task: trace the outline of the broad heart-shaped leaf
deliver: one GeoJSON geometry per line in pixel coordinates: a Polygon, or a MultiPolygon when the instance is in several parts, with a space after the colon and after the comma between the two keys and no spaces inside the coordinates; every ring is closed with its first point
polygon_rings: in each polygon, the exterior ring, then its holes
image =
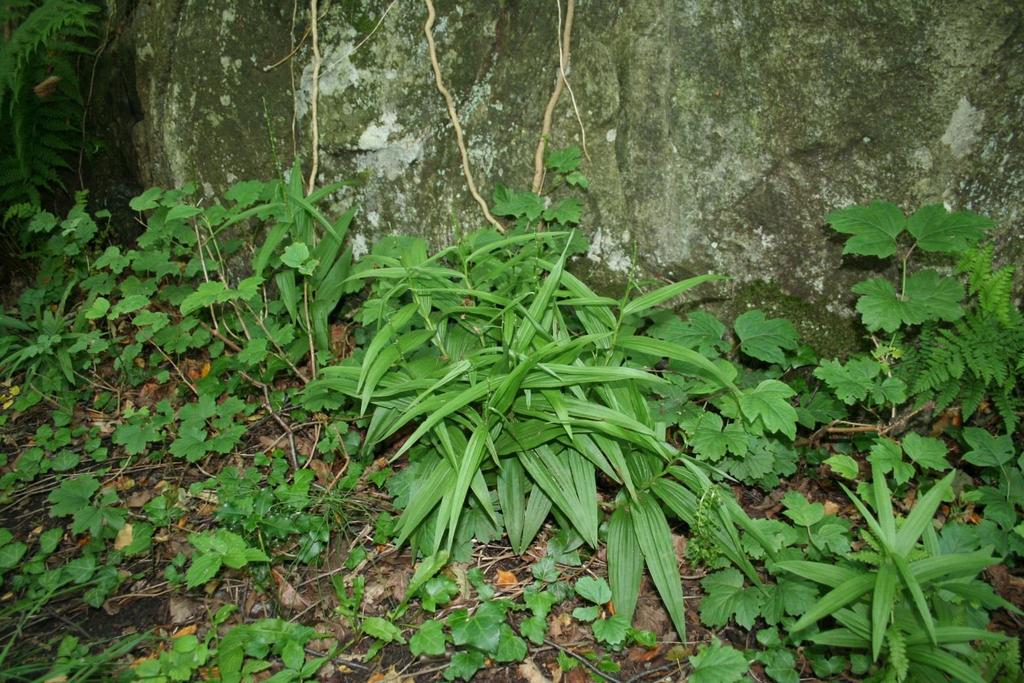
{"type": "Polygon", "coordinates": [[[861,295],[856,306],[866,327],[872,331],[881,329],[887,332],[894,332],[903,324],[914,325],[935,320],[954,321],[962,316],[963,287],[955,279],[939,275],[935,270],[927,269],[907,277],[905,296],[901,298],[891,283],[882,278],[874,278],[859,283],[852,288],[853,292],[861,295]]]}
{"type": "Polygon", "coordinates": [[[954,254],[962,254],[984,237],[986,230],[994,226],[995,222],[988,218],[968,211],[949,213],[942,204],[931,204],[921,208],[908,218],[907,228],[917,241],[917,247],[924,251],[954,254]]]}
{"type": "Polygon", "coordinates": [[[972,427],[964,428],[963,437],[971,449],[964,455],[964,459],[975,465],[986,467],[998,467],[1012,461],[1014,453],[1013,445],[1010,435],[1006,434],[996,438],[983,429],[972,427]]]}
{"type": "Polygon", "coordinates": [[[837,232],[853,235],[847,241],[843,253],[849,253],[882,258],[895,254],[897,249],[896,239],[906,226],[906,218],[898,206],[890,203],[876,201],[866,206],[853,206],[827,214],[827,220],[837,232]]]}
{"type": "Polygon", "coordinates": [[[783,349],[795,349],[797,345],[797,335],[792,323],[784,319],[766,319],[763,312],[759,310],[751,310],[741,315],[735,320],[734,327],[740,342],[740,350],[746,355],[768,363],[782,364],[785,360],[783,349]]]}
{"type": "Polygon", "coordinates": [[[795,394],[794,390],[787,385],[777,380],[763,380],[756,388],[744,390],[739,400],[740,409],[745,417],[752,422],[760,419],[768,431],[781,432],[791,439],[795,437],[797,414],[795,408],[786,400],[795,394]]]}
{"type": "Polygon", "coordinates": [[[740,652],[729,646],[724,646],[716,638],[709,645],[703,646],[694,656],[688,657],[693,670],[687,679],[688,683],[733,683],[740,680],[748,671],[749,664],[745,656],[740,652]]]}

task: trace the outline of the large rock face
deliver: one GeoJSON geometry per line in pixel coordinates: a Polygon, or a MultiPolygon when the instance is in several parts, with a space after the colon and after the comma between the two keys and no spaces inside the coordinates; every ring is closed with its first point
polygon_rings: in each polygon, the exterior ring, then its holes
{"type": "MultiPolygon", "coordinates": [[[[711,269],[733,276],[732,291],[755,301],[768,292],[818,301],[841,313],[849,287],[871,263],[842,263],[839,244],[822,225],[828,210],[880,197],[911,207],[937,201],[986,213],[1003,222],[1006,253],[1020,253],[1024,217],[1024,15],[1015,0],[938,3],[927,0],[722,2],[718,0],[633,0],[623,3],[578,0],[570,76],[590,156],[583,169],[591,178],[583,227],[592,236],[591,264],[607,273],[641,269],[671,278],[711,269]]],[[[146,185],[198,180],[210,195],[239,178],[270,175],[309,151],[311,72],[305,3],[246,0],[142,0],[126,19],[119,50],[131,58],[141,117],[133,135],[146,185]],[[267,68],[294,50],[293,58],[267,68]]],[[[449,241],[458,230],[483,224],[464,187],[452,128],[432,76],[422,27],[427,11],[420,1],[330,2],[318,23],[323,64],[319,87],[320,179],[356,179],[359,186],[341,201],[361,204],[358,247],[385,232],[414,232],[449,241]]],[[[500,2],[438,2],[435,33],[443,74],[457,101],[478,185],[488,198],[497,183],[527,188],[542,115],[557,68],[558,17],[555,2],[507,0],[500,2]]],[[[556,112],[552,146],[582,143],[581,130],[566,92],[556,112]]]]}

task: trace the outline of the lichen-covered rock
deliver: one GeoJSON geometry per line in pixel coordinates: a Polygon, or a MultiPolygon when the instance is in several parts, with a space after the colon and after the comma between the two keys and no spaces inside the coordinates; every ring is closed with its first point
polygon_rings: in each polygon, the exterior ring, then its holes
{"type": "MultiPolygon", "coordinates": [[[[1024,254],[1024,15],[1014,0],[830,2],[823,0],[769,0],[753,3],[706,0],[633,0],[627,3],[577,1],[570,78],[583,129],[565,92],[556,112],[552,146],[586,143],[591,182],[583,224],[592,239],[590,266],[620,276],[635,267],[670,278],[711,270],[731,275],[734,291],[776,291],[825,304],[834,313],[845,311],[849,285],[876,263],[844,261],[823,220],[828,210],[880,197],[912,208],[935,200],[989,214],[1002,222],[1004,254],[1024,254]]],[[[305,3],[214,0],[141,0],[130,19],[141,120],[135,137],[147,183],[170,184],[197,179],[210,194],[238,178],[269,175],[309,151],[311,72],[305,3]],[[297,46],[293,58],[269,68],[297,46]]],[[[322,56],[319,105],[320,180],[357,180],[346,201],[360,203],[360,247],[385,232],[419,232],[441,243],[483,221],[465,189],[452,127],[433,81],[423,30],[426,8],[416,0],[327,3],[318,23],[322,56]]],[[[478,186],[488,198],[497,184],[528,187],[543,110],[556,75],[559,26],[555,3],[507,0],[500,2],[438,2],[435,32],[441,68],[458,105],[478,186]]]]}

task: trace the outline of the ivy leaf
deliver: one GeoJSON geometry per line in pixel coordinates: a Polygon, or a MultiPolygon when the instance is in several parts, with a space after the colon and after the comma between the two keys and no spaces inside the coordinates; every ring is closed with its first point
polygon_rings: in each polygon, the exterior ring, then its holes
{"type": "Polygon", "coordinates": [[[572,613],[573,618],[583,622],[592,622],[600,616],[601,611],[601,607],[594,605],[587,607],[579,607],[574,609],[572,613]]]}
{"type": "Polygon", "coordinates": [[[797,334],[791,322],[784,319],[766,319],[763,312],[759,310],[753,310],[740,315],[733,324],[740,343],[740,349],[744,354],[769,363],[782,364],[785,360],[783,349],[795,349],[797,345],[797,334]]]}
{"type": "Polygon", "coordinates": [[[444,674],[445,679],[450,681],[459,678],[468,681],[474,676],[476,672],[484,666],[485,660],[484,654],[475,650],[457,651],[452,657],[449,665],[444,674]]]}
{"type": "Polygon", "coordinates": [[[780,432],[791,438],[795,438],[796,411],[787,399],[796,393],[789,386],[777,380],[764,380],[754,389],[746,389],[739,400],[740,409],[745,417],[752,422],[759,419],[768,431],[780,432]]]}
{"type": "Polygon", "coordinates": [[[504,620],[504,614],[500,607],[492,602],[484,602],[473,616],[469,617],[465,610],[460,610],[454,613],[449,619],[453,642],[457,645],[470,645],[484,652],[493,653],[498,645],[500,634],[500,626],[504,620]]]}
{"type": "Polygon", "coordinates": [[[844,247],[843,254],[849,253],[884,258],[893,255],[897,250],[896,240],[906,225],[906,217],[897,205],[877,201],[865,206],[853,206],[829,213],[826,219],[836,231],[851,235],[844,247]]]}
{"type": "Polygon", "coordinates": [[[48,500],[53,504],[50,511],[50,517],[56,517],[72,515],[84,508],[89,508],[92,497],[100,487],[100,482],[90,475],[85,475],[63,481],[57,489],[50,493],[48,500]]]}
{"type": "Polygon", "coordinates": [[[519,628],[522,635],[527,638],[536,645],[542,644],[547,632],[547,623],[544,617],[534,615],[520,622],[519,628]]]}
{"type": "Polygon", "coordinates": [[[494,654],[495,661],[502,662],[520,661],[526,656],[527,650],[527,646],[524,640],[517,635],[508,624],[503,623],[500,627],[498,644],[494,654]]]}
{"type": "Polygon", "coordinates": [[[912,432],[905,437],[902,442],[902,447],[907,456],[920,466],[937,471],[949,470],[949,464],[946,458],[947,448],[941,440],[929,437],[924,437],[912,432]]]}
{"type": "Polygon", "coordinates": [[[578,580],[575,585],[575,592],[579,595],[592,603],[599,605],[604,605],[611,601],[612,595],[611,590],[606,581],[602,578],[595,578],[587,576],[578,580]]]}
{"type": "Polygon", "coordinates": [[[859,401],[863,401],[874,384],[874,380],[882,370],[882,366],[875,360],[865,357],[851,359],[845,366],[837,360],[824,360],[813,372],[814,376],[824,381],[835,393],[836,397],[848,405],[852,405],[859,401]]]}
{"type": "Polygon", "coordinates": [[[917,246],[924,251],[945,253],[959,255],[971,248],[985,235],[985,231],[994,226],[995,222],[986,217],[968,211],[949,213],[941,203],[923,206],[909,218],[907,228],[917,241],[917,246]]]}
{"type": "Polygon", "coordinates": [[[593,632],[596,640],[612,646],[618,646],[624,642],[628,633],[630,624],[628,620],[622,615],[614,615],[612,617],[595,621],[592,625],[593,632]]]}
{"type": "Polygon", "coordinates": [[[781,501],[786,508],[784,514],[800,526],[811,527],[825,517],[824,505],[820,503],[813,503],[807,500],[801,493],[794,491],[788,491],[781,501]]]}
{"type": "Polygon", "coordinates": [[[999,467],[1011,461],[1014,453],[1012,438],[1007,434],[996,438],[985,430],[974,427],[968,427],[963,430],[964,439],[971,448],[964,456],[965,460],[975,465],[986,467],[999,467]]]}
{"type": "Polygon", "coordinates": [[[740,680],[747,672],[749,667],[746,657],[740,652],[729,646],[723,646],[718,639],[714,639],[710,644],[700,648],[697,654],[688,658],[693,670],[687,680],[691,683],[733,683],[740,680]]]}

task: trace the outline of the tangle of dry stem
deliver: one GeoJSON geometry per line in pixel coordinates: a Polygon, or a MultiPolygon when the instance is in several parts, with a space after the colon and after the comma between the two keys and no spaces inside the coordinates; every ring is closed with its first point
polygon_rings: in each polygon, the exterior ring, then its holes
{"type": "Polygon", "coordinates": [[[317,11],[317,0],[310,0],[310,10],[311,20],[310,31],[312,40],[313,66],[311,98],[311,116],[312,152],[311,167],[307,185],[307,194],[311,194],[315,186],[316,177],[318,170],[319,148],[318,114],[317,110],[319,91],[319,79],[321,63],[321,58],[319,50],[317,26],[318,22],[317,11]]]}
{"type": "Polygon", "coordinates": [[[571,32],[573,23],[575,0],[567,0],[565,20],[563,26],[560,0],[556,0],[561,38],[558,45],[559,53],[559,72],[555,79],[554,87],[543,116],[541,136],[536,149],[534,161],[535,171],[531,188],[534,193],[538,193],[542,190],[545,173],[544,155],[551,132],[554,111],[564,88],[568,89],[576,117],[580,127],[583,150],[588,159],[585,130],[573,92],[567,78],[567,72],[571,56],[571,32]]]}
{"type": "Polygon", "coordinates": [[[428,50],[437,88],[445,100],[450,118],[455,132],[457,144],[460,152],[463,171],[469,192],[481,209],[487,221],[501,233],[505,231],[504,227],[491,213],[485,201],[477,189],[470,170],[468,155],[464,140],[463,133],[452,96],[444,84],[437,56],[432,30],[436,15],[432,0],[424,0],[428,13],[424,29],[428,45],[428,50]]]}

